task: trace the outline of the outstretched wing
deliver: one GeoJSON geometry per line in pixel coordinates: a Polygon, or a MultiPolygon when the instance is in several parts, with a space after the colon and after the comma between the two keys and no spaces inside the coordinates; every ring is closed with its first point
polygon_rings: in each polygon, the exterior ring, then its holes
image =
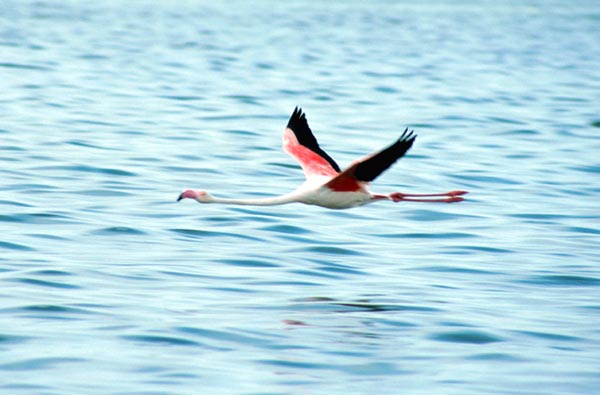
{"type": "Polygon", "coordinates": [[[369,182],[373,180],[386,170],[406,153],[412,146],[416,138],[412,130],[409,132],[407,127],[402,135],[395,143],[379,152],[368,157],[358,163],[354,171],[354,176],[358,181],[369,182]]]}
{"type": "Polygon", "coordinates": [[[354,163],[325,185],[336,191],[351,191],[361,189],[363,184],[372,181],[387,169],[407,152],[413,144],[416,138],[411,129],[410,133],[407,128],[396,142],[390,146],[380,151],[354,163]]]}
{"type": "Polygon", "coordinates": [[[329,176],[336,176],[341,170],[337,164],[325,151],[321,149],[308,124],[306,117],[301,108],[296,107],[283,134],[283,149],[297,160],[301,166],[305,174],[306,178],[316,175],[329,176]]]}

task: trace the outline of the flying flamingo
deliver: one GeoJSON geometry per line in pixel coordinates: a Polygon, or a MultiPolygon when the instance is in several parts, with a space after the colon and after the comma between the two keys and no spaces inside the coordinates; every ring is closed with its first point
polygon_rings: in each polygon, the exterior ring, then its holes
{"type": "Polygon", "coordinates": [[[396,202],[442,202],[449,203],[462,201],[466,191],[457,190],[445,193],[427,194],[410,194],[399,192],[384,194],[370,193],[367,188],[370,183],[406,153],[415,141],[416,136],[407,128],[394,144],[378,152],[356,161],[342,171],[336,162],[320,147],[309,126],[306,117],[301,108],[296,107],[283,134],[283,149],[298,161],[304,172],[307,181],[290,193],[274,197],[251,199],[235,199],[219,198],[201,190],[186,190],[178,197],[177,201],[188,198],[203,203],[217,203],[262,206],[280,205],[296,202],[333,209],[346,209],[378,201],[389,200],[396,202]]]}

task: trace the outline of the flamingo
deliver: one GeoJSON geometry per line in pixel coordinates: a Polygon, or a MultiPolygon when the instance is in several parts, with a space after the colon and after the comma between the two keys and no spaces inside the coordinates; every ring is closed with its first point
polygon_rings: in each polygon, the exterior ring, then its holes
{"type": "Polygon", "coordinates": [[[439,202],[450,203],[464,201],[463,196],[467,191],[457,190],[444,193],[426,194],[412,194],[397,192],[386,194],[373,193],[368,190],[368,185],[406,153],[414,143],[416,136],[413,131],[405,130],[397,141],[385,149],[358,160],[342,171],[336,162],[320,147],[309,126],[305,114],[300,107],[296,107],[283,134],[283,149],[298,161],[307,180],[294,191],[280,196],[252,199],[233,199],[216,197],[203,190],[184,190],[176,200],[193,199],[200,203],[217,203],[241,205],[264,206],[282,205],[295,202],[333,209],[347,209],[375,202],[390,200],[394,202],[439,202]]]}

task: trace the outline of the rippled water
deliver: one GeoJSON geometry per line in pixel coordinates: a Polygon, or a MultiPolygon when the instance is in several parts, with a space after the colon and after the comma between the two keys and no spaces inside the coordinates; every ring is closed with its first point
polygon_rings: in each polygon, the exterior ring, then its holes
{"type": "Polygon", "coordinates": [[[426,5],[381,2],[326,4],[306,2],[212,5],[199,2],[2,2],[0,22],[0,392],[8,394],[541,394],[593,394],[600,388],[600,253],[600,176],[600,7],[597,2],[438,2],[426,5]],[[174,203],[182,188],[203,188],[226,197],[270,196],[293,190],[304,178],[296,163],[280,149],[280,134],[294,106],[302,105],[323,147],[342,165],[391,142],[408,125],[420,135],[410,153],[376,182],[375,191],[433,192],[454,189],[470,190],[467,203],[432,205],[387,202],[342,212],[300,205],[256,208],[174,203]]]}

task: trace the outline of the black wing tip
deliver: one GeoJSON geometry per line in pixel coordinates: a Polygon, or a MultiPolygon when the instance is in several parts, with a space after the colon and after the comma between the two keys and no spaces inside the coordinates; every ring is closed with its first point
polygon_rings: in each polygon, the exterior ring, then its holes
{"type": "Polygon", "coordinates": [[[408,127],[407,127],[402,134],[398,140],[398,142],[408,142],[411,144],[414,142],[417,136],[412,129],[409,131],[408,127]]]}
{"type": "Polygon", "coordinates": [[[301,123],[305,123],[307,124],[305,113],[303,111],[301,107],[296,106],[288,122],[287,127],[293,130],[294,130],[294,126],[304,126],[299,124],[301,123]]]}
{"type": "Polygon", "coordinates": [[[405,148],[405,152],[409,150],[411,148],[417,137],[417,136],[414,132],[414,130],[409,130],[407,127],[394,145],[397,146],[404,146],[405,148]]]}

